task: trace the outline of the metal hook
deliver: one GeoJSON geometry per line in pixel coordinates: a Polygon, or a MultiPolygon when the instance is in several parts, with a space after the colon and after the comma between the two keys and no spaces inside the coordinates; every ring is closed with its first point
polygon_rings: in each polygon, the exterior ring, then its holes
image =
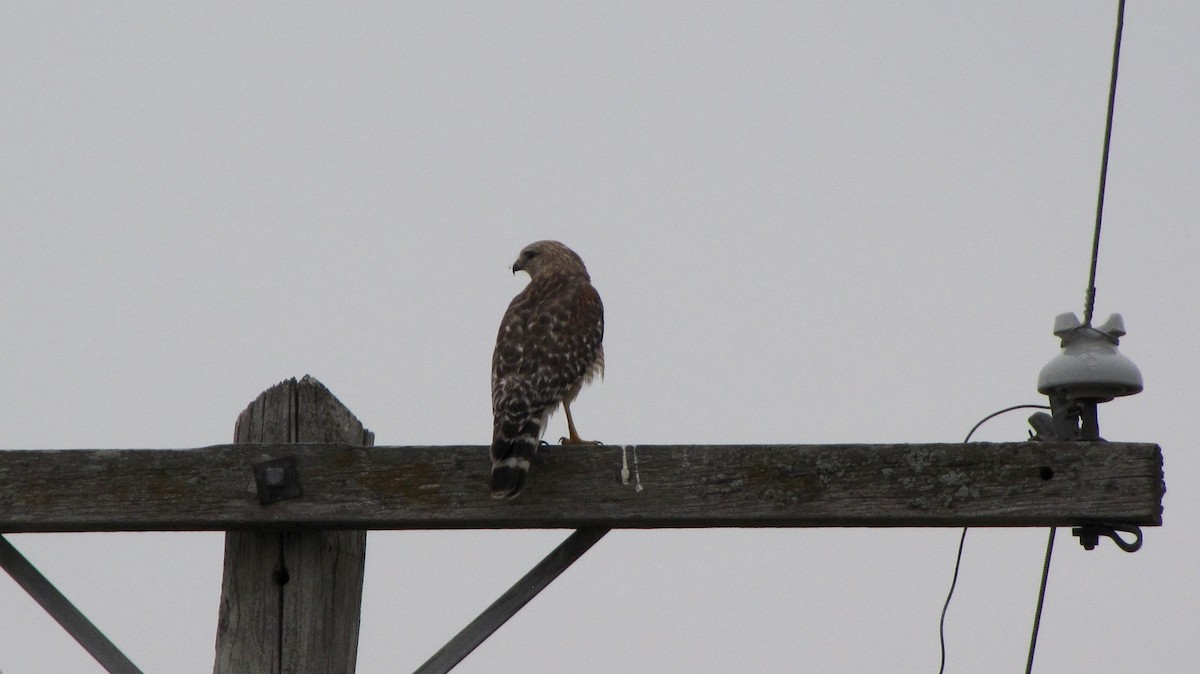
{"type": "Polygon", "coordinates": [[[1127,553],[1135,552],[1141,548],[1143,540],[1140,527],[1134,525],[1120,526],[1098,525],[1084,525],[1084,526],[1072,528],[1072,534],[1079,538],[1080,544],[1087,550],[1093,550],[1097,545],[1101,535],[1111,538],[1116,545],[1127,553]],[[1133,541],[1127,541],[1121,537],[1119,533],[1126,533],[1131,534],[1135,537],[1133,541]]]}

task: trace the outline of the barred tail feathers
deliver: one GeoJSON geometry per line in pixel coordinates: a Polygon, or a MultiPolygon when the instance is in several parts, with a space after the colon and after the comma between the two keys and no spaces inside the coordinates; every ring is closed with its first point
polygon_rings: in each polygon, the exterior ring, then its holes
{"type": "Polygon", "coordinates": [[[492,469],[490,481],[491,495],[495,498],[514,498],[519,494],[524,485],[529,472],[532,460],[538,448],[545,418],[539,418],[522,424],[496,423],[491,446],[492,469]],[[510,435],[504,431],[517,431],[510,435]]]}
{"type": "Polygon", "coordinates": [[[531,458],[537,446],[537,441],[527,438],[520,438],[503,445],[492,444],[493,464],[490,482],[491,495],[495,498],[515,498],[523,488],[529,471],[531,458]],[[495,458],[498,452],[508,452],[510,456],[500,459],[495,458]]]}

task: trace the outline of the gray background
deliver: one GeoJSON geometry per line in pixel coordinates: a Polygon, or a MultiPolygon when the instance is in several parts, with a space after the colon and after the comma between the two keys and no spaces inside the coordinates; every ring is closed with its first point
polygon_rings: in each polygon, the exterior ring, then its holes
{"type": "MultiPolygon", "coordinates": [[[[668,3],[6,3],[0,6],[0,376],[0,446],[6,448],[193,447],[230,441],[234,417],[264,388],[309,372],[325,383],[387,444],[486,444],[490,433],[488,366],[498,318],[525,281],[507,270],[521,246],[541,238],[559,238],[582,254],[607,305],[608,378],[581,394],[575,416],[584,435],[614,443],[957,442],[980,417],[1007,405],[1038,402],[1036,374],[1057,352],[1053,316],[1083,308],[1116,2],[668,3]]],[[[1108,544],[1087,553],[1060,531],[1038,651],[1038,672],[1190,671],[1200,659],[1197,580],[1196,291],[1200,4],[1143,1],[1128,8],[1099,274],[1098,321],[1122,311],[1130,332],[1121,347],[1144,371],[1146,392],[1101,407],[1101,430],[1108,439],[1162,443],[1166,459],[1166,523],[1132,556],[1108,544]]],[[[957,530],[715,530],[614,532],[465,662],[459,672],[933,672],[938,664],[937,619],[953,567],[957,530]]],[[[209,672],[223,552],[221,534],[12,535],[14,543],[148,672],[209,672]]],[[[359,671],[411,671],[566,535],[562,532],[378,532],[370,534],[359,671]]],[[[950,672],[1021,671],[1041,569],[1045,529],[973,530],[948,623],[950,672]]],[[[0,669],[6,674],[95,672],[100,670],[8,577],[0,577],[0,669]]],[[[1027,436],[1023,411],[987,423],[976,439],[1011,442],[1027,436]]],[[[546,435],[563,434],[561,414],[546,435]]]]}

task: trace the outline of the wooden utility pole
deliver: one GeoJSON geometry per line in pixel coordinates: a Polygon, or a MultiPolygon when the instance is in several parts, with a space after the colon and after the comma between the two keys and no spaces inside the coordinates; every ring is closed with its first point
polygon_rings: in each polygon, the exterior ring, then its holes
{"type": "MultiPolygon", "coordinates": [[[[237,420],[234,444],[192,449],[0,450],[0,532],[227,530],[214,674],[349,673],[355,671],[367,529],[561,528],[579,530],[421,667],[421,672],[446,672],[612,528],[741,527],[1079,527],[1081,541],[1132,529],[1162,525],[1163,472],[1161,448],[1149,443],[1069,442],[788,445],[643,445],[540,448],[526,492],[513,501],[492,500],[486,488],[489,464],[486,446],[373,447],[374,436],[318,382],[309,377],[283,382],[260,395],[237,420]]],[[[10,553],[0,564],[25,579],[34,576],[10,553]]],[[[47,591],[34,594],[52,615],[60,601],[47,591]]],[[[90,632],[73,620],[62,624],[83,643],[90,632]]]]}
{"type": "MultiPolygon", "coordinates": [[[[281,531],[229,531],[227,535],[213,674],[278,673],[349,673],[355,670],[367,532],[360,530],[285,530],[281,531]]],[[[373,445],[373,435],[322,385],[310,376],[298,381],[290,379],[262,393],[238,418],[235,428],[235,443],[345,443],[364,446],[373,445]]],[[[261,498],[262,480],[246,469],[242,475],[247,502],[261,498]]],[[[243,449],[249,460],[270,459],[257,446],[243,449]]],[[[279,483],[300,476],[277,469],[273,481],[279,483]]],[[[272,507],[286,502],[261,504],[264,515],[269,518],[272,507]]]]}

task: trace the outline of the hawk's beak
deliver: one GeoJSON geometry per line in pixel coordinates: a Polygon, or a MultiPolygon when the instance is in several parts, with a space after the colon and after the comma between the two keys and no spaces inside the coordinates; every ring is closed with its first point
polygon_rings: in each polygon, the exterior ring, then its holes
{"type": "Polygon", "coordinates": [[[519,262],[515,262],[512,267],[512,271],[514,275],[519,271],[523,269],[519,262]]]}

